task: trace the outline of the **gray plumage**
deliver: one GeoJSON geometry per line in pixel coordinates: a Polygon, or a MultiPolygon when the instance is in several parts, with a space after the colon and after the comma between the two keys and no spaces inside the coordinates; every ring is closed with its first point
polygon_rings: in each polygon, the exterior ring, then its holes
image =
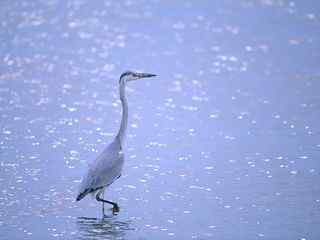
{"type": "Polygon", "coordinates": [[[121,176],[121,174],[124,162],[124,155],[122,150],[126,134],[127,125],[128,119],[128,107],[127,100],[125,94],[125,88],[128,81],[136,80],[142,78],[152,77],[157,76],[153,74],[132,72],[133,71],[128,71],[123,73],[120,77],[119,82],[119,92],[120,98],[122,105],[122,118],[119,131],[115,138],[99,156],[91,164],[85,176],[83,177],[76,200],[79,201],[83,198],[90,193],[96,195],[97,201],[101,201],[103,204],[103,216],[104,214],[104,203],[108,203],[113,205],[113,213],[120,211],[117,203],[105,200],[99,196],[104,193],[104,189],[111,184],[117,179],[121,176]]]}
{"type": "Polygon", "coordinates": [[[124,161],[124,155],[122,151],[121,152],[120,142],[119,138],[115,138],[113,142],[101,153],[89,167],[88,171],[86,175],[83,179],[80,186],[78,196],[76,200],[78,201],[85,197],[88,193],[95,193],[99,190],[112,184],[116,179],[120,177],[124,161]]]}

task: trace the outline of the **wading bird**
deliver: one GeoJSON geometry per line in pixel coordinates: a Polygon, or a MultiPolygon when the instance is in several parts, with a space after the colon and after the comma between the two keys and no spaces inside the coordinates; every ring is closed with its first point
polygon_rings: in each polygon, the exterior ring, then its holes
{"type": "Polygon", "coordinates": [[[125,94],[125,88],[127,82],[144,78],[147,78],[157,76],[154,74],[133,72],[131,71],[127,71],[120,76],[119,83],[119,88],[120,98],[122,105],[122,117],[119,131],[115,138],[95,160],[89,167],[87,174],[83,177],[76,201],[79,201],[85,197],[89,193],[94,195],[97,201],[102,202],[102,213],[104,217],[104,202],[112,205],[113,214],[117,214],[119,211],[119,207],[116,202],[108,201],[103,198],[105,188],[112,184],[117,179],[121,176],[124,161],[123,146],[126,134],[128,118],[128,106],[125,94]]]}

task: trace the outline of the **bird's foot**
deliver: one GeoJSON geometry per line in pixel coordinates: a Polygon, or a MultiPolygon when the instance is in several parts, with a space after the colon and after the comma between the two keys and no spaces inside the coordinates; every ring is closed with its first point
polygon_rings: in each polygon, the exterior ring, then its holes
{"type": "Polygon", "coordinates": [[[119,213],[120,209],[118,205],[119,204],[114,204],[112,209],[113,215],[117,215],[119,213]]]}

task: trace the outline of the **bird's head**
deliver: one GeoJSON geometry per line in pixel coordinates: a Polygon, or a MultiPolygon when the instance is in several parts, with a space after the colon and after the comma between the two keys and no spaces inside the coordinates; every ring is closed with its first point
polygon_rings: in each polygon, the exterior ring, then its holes
{"type": "Polygon", "coordinates": [[[156,76],[155,74],[145,73],[135,72],[131,71],[127,71],[123,73],[122,73],[120,77],[119,82],[120,84],[123,83],[130,81],[136,80],[144,78],[154,77],[156,76]]]}

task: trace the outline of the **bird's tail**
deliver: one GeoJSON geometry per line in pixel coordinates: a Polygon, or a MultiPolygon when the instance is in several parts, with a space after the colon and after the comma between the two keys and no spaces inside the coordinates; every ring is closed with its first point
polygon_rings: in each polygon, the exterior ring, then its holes
{"type": "Polygon", "coordinates": [[[79,193],[76,199],[76,201],[80,201],[82,199],[89,193],[89,189],[87,189],[83,192],[79,193]]]}

